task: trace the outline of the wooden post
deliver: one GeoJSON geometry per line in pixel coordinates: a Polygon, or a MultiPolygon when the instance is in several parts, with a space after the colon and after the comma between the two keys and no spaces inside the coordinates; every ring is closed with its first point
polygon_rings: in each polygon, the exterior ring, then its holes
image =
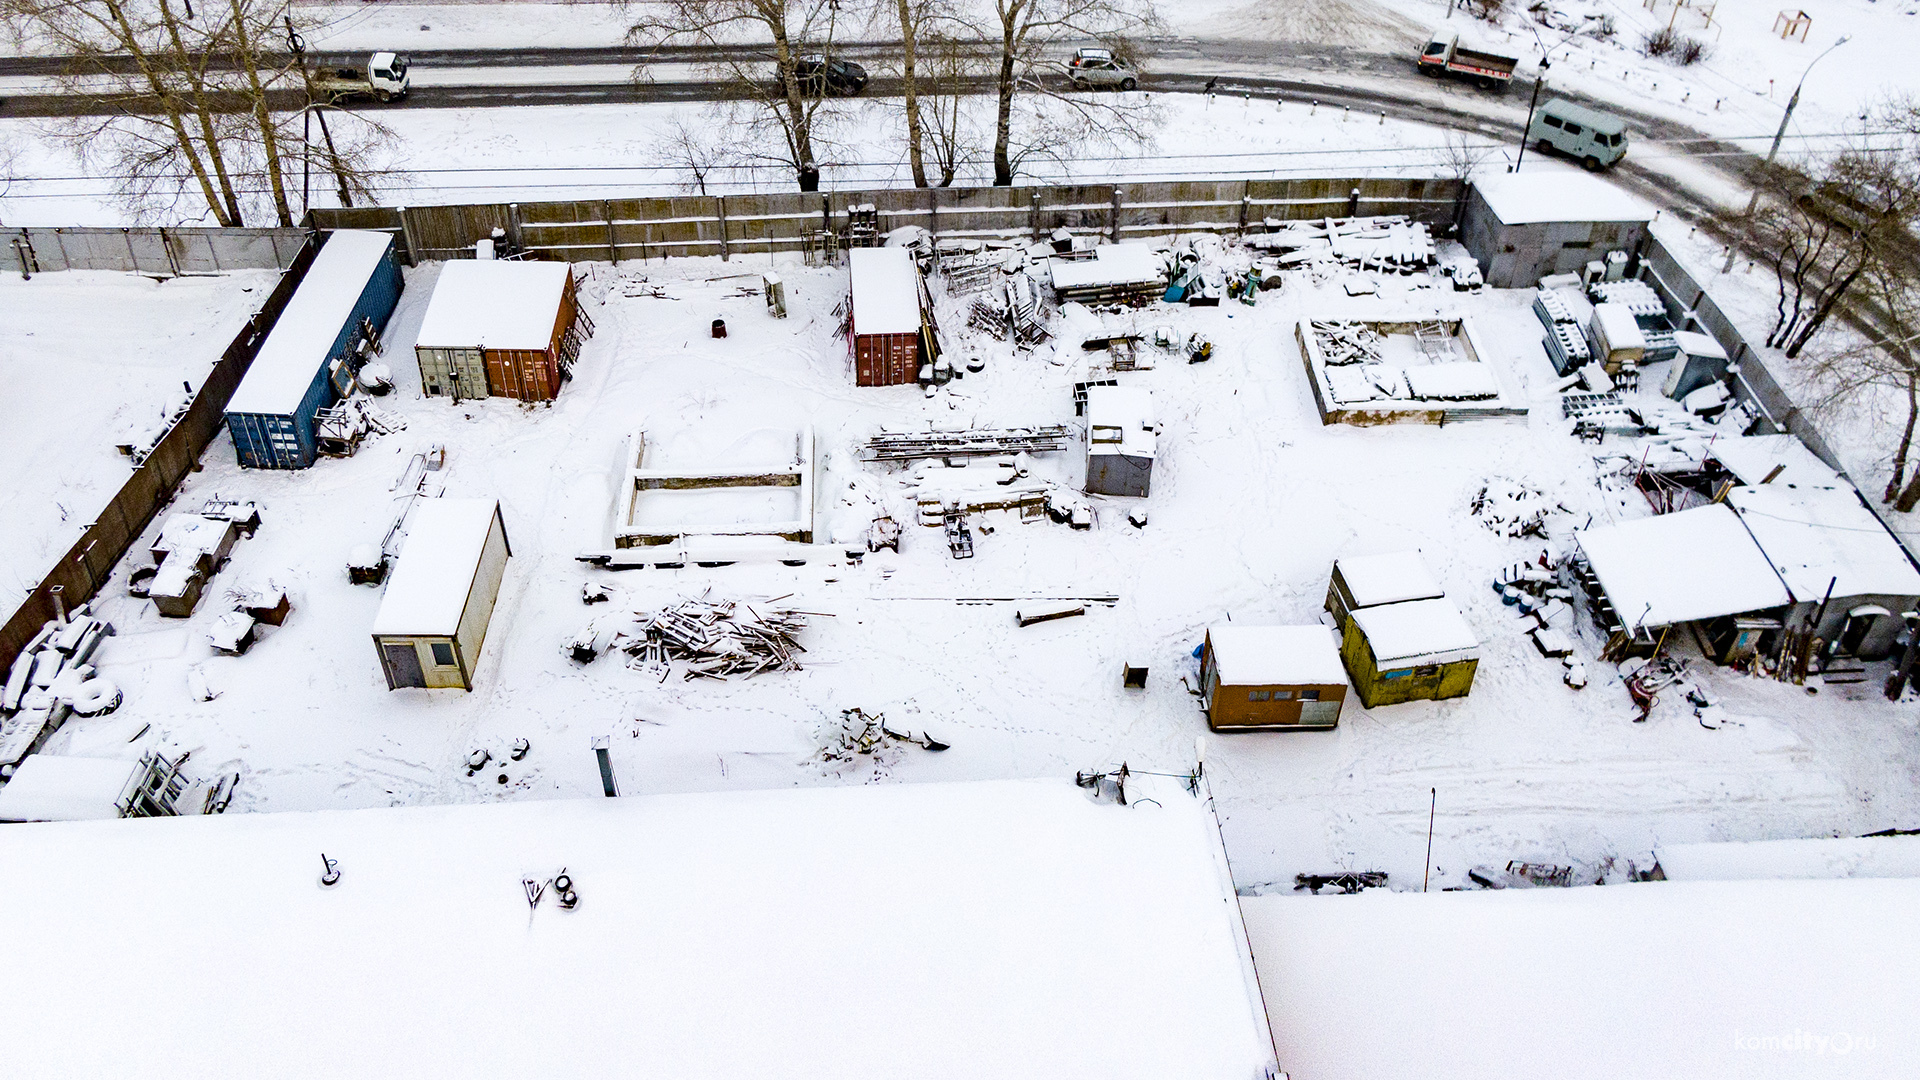
{"type": "Polygon", "coordinates": [[[726,209],[725,195],[715,196],[718,221],[720,249],[723,261],[730,261],[729,236],[729,227],[726,209]]]}
{"type": "Polygon", "coordinates": [[[603,216],[605,220],[607,235],[607,243],[610,261],[613,265],[618,266],[618,250],[615,238],[615,231],[612,208],[610,200],[603,200],[603,216]]]}
{"type": "Polygon", "coordinates": [[[414,233],[407,208],[399,207],[394,210],[400,221],[402,237],[407,251],[407,265],[412,266],[418,265],[419,259],[414,233]]]}

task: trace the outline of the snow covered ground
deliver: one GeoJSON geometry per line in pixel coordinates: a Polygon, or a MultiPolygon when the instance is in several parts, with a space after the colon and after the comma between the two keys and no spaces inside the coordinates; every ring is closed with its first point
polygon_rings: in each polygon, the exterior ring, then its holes
{"type": "MultiPolygon", "coordinates": [[[[1556,539],[1586,521],[1647,512],[1636,495],[1598,490],[1593,461],[1560,420],[1528,293],[1401,293],[1393,280],[1377,302],[1296,283],[1250,307],[1150,308],[1115,325],[1205,332],[1217,343],[1213,361],[1192,367],[1171,357],[1122,381],[1151,389],[1163,428],[1145,529],[1126,524],[1132,501],[1100,499],[1093,532],[977,516],[975,559],[952,561],[937,530],[918,527],[903,473],[858,463],[855,448],[878,425],[1075,423],[1068,387],[1088,373],[1071,347],[1049,362],[964,332],[964,307],[942,308],[956,356],[982,355],[987,367],[929,398],[914,388],[855,389],[832,311],[845,298],[845,271],[782,265],[792,317],[778,322],[715,276],[758,265],[694,260],[586,266],[585,304],[598,326],[571,383],[552,407],[421,398],[411,349],[438,267],[414,269],[386,341],[400,391],[382,403],[407,429],[303,473],[241,472],[223,438],[183,489],[184,506],[212,492],[260,500],[265,525],[241,544],[194,619],[175,623],[126,596],[123,564],[99,608],[121,631],[101,652],[102,671],[128,689],[128,704],[108,718],[71,721],[50,752],[121,755],[152,746],[190,750],[197,775],[241,771],[237,811],[583,796],[599,789],[588,740],[609,735],[623,791],[668,792],[864,782],[1055,776],[1114,763],[1185,772],[1205,722],[1182,682],[1205,627],[1218,622],[1297,623],[1316,619],[1334,557],[1419,546],[1484,643],[1470,698],[1346,712],[1337,732],[1212,738],[1208,756],[1239,884],[1249,888],[1327,869],[1386,869],[1401,883],[1420,877],[1430,789],[1438,788],[1434,880],[1461,884],[1469,866],[1516,858],[1578,864],[1587,878],[1617,876],[1660,843],[1852,833],[1910,823],[1920,808],[1909,779],[1920,755],[1913,711],[1882,700],[1872,684],[1806,689],[1709,671],[1702,678],[1721,704],[1713,731],[1672,701],[1640,725],[1615,674],[1602,668],[1585,692],[1566,689],[1488,585],[1494,572],[1543,548],[1485,530],[1467,508],[1490,477],[1531,484],[1569,508],[1552,520],[1556,539]],[[617,573],[587,568],[575,556],[607,547],[626,437],[634,428],[738,431],[809,424],[817,430],[822,524],[851,537],[880,507],[907,525],[902,548],[853,567],[740,566],[617,573]],[[380,539],[397,508],[391,489],[414,449],[445,444],[448,495],[500,497],[514,553],[471,693],[385,690],[368,633],[379,591],[346,583],[348,550],[380,539]],[[1298,316],[1371,304],[1392,310],[1462,311],[1474,317],[1504,384],[1535,411],[1525,423],[1322,428],[1290,330],[1298,316]],[[628,670],[617,653],[580,667],[565,648],[587,622],[708,593],[715,599],[767,600],[815,613],[801,672],[719,683],[628,670]],[[202,636],[228,587],[270,581],[293,591],[294,613],[243,658],[213,657],[202,636]],[[855,706],[953,745],[944,754],[896,747],[848,772],[818,761],[815,728],[855,706]],[[1020,598],[1109,595],[1083,617],[1016,629],[1020,598]],[[467,754],[531,739],[527,759],[468,775],[467,754]],[[1121,688],[1122,662],[1151,667],[1145,692],[1121,688]],[[221,696],[203,704],[188,697],[195,666],[221,696]],[[582,606],[583,581],[609,586],[611,604],[582,606]],[[713,317],[727,318],[729,338],[707,335],[713,317]],[[643,277],[666,295],[626,287],[643,277]]],[[[1077,451],[1036,458],[1034,476],[1078,488],[1082,461],[1077,451]]]]}
{"type": "Polygon", "coordinates": [[[132,465],[115,447],[138,432],[157,433],[170,409],[190,399],[185,382],[196,388],[246,320],[262,304],[279,274],[269,270],[159,281],[131,273],[75,272],[36,275],[28,281],[12,271],[0,274],[0,368],[0,458],[9,464],[0,480],[0,505],[7,507],[0,533],[0,607],[9,611],[84,532],[125,481],[132,465]]]}

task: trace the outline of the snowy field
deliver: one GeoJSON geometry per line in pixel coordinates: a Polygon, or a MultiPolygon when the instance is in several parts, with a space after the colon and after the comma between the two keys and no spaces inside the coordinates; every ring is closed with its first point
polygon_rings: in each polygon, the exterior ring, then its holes
{"type": "MultiPolygon", "coordinates": [[[[1640,725],[1616,676],[1600,666],[1586,691],[1568,690],[1488,584],[1498,570],[1544,546],[1494,535],[1467,508],[1490,477],[1530,483],[1569,508],[1551,520],[1556,541],[1583,523],[1648,512],[1637,494],[1600,491],[1591,457],[1561,422],[1528,291],[1464,297],[1389,283],[1378,300],[1296,282],[1249,307],[1151,308],[1112,325],[1210,335],[1216,358],[1119,376],[1152,391],[1163,428],[1144,530],[1125,522],[1132,500],[1099,500],[1092,532],[976,516],[976,558],[952,561],[938,530],[918,527],[904,472],[860,464],[854,450],[879,425],[1076,423],[1068,389],[1088,372],[1073,348],[1047,362],[965,331],[964,307],[942,306],[955,357],[981,355],[987,366],[927,398],[917,388],[855,389],[832,311],[845,298],[845,271],[782,266],[792,317],[780,322],[717,276],[758,264],[685,261],[584,266],[583,302],[598,326],[571,383],[552,407],[422,399],[410,350],[439,268],[414,269],[386,340],[400,390],[380,404],[408,427],[304,473],[241,472],[223,437],[183,488],[182,507],[212,494],[260,500],[265,521],[184,624],[127,597],[123,564],[99,607],[121,630],[101,652],[102,671],[128,689],[127,705],[105,719],[71,721],[49,752],[119,756],[148,746],[192,751],[192,773],[242,772],[236,810],[287,810],[588,795],[599,790],[589,740],[609,735],[623,791],[653,793],[865,782],[1056,776],[1111,764],[1186,772],[1206,724],[1181,679],[1208,624],[1314,621],[1334,557],[1420,546],[1484,644],[1470,698],[1363,710],[1351,699],[1337,731],[1210,738],[1208,756],[1239,884],[1289,883],[1295,871],[1387,869],[1399,883],[1419,878],[1430,790],[1437,787],[1436,882],[1459,885],[1470,866],[1515,858],[1578,864],[1583,875],[1616,879],[1660,843],[1854,833],[1909,823],[1920,808],[1908,780],[1920,759],[1914,716],[1865,685],[1808,689],[1707,671],[1719,729],[1672,701],[1640,725]],[[878,508],[907,524],[902,548],[853,567],[740,566],[617,573],[585,567],[575,556],[607,547],[622,456],[632,429],[736,432],[806,425],[818,433],[820,532],[854,536],[878,508]],[[348,550],[380,539],[398,507],[391,490],[416,447],[446,445],[448,495],[500,497],[514,553],[471,693],[385,690],[368,632],[380,592],[346,583],[348,550]],[[1300,315],[1384,311],[1472,314],[1511,394],[1535,409],[1528,421],[1366,428],[1320,426],[1291,330],[1300,315]],[[800,671],[743,681],[661,681],[608,655],[583,668],[565,646],[590,621],[710,593],[712,599],[769,600],[815,613],[800,671]],[[816,726],[855,706],[953,745],[946,753],[896,749],[847,772],[816,760],[816,726]],[[229,587],[272,582],[292,590],[294,613],[243,658],[213,657],[202,636],[229,587]],[[1024,597],[1113,596],[1083,617],[1016,629],[1013,613],[1024,597]],[[465,757],[531,739],[529,757],[469,776],[465,757]],[[1152,668],[1145,692],[1120,687],[1123,661],[1152,668]],[[194,667],[221,696],[199,704],[187,692],[194,667]],[[611,604],[583,606],[585,582],[611,588],[611,604]],[[728,319],[728,339],[707,335],[713,317],[728,319]]],[[[1079,451],[1036,457],[1034,477],[1079,487],[1079,451]]]]}
{"type": "Polygon", "coordinates": [[[156,280],[131,273],[73,272],[37,275],[26,281],[16,272],[0,273],[0,383],[0,459],[8,463],[0,482],[0,505],[7,507],[0,533],[0,607],[9,611],[86,530],[127,478],[132,466],[115,445],[159,430],[169,410],[189,400],[186,382],[196,388],[250,315],[261,306],[279,275],[272,271],[243,271],[224,275],[156,280]]]}

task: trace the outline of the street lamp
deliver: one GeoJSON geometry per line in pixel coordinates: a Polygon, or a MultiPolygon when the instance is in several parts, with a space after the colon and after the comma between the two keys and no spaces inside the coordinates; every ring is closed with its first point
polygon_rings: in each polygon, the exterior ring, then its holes
{"type": "MultiPolygon", "coordinates": [[[[1765,160],[1766,166],[1771,166],[1776,156],[1801,93],[1805,80],[1815,65],[1828,54],[1850,40],[1850,35],[1843,35],[1809,63],[1787,104],[1779,128],[1774,137],[1768,154],[1765,160]]],[[[1760,192],[1756,186],[1744,213],[1749,216],[1755,211],[1760,192]]]]}
{"type": "Polygon", "coordinates": [[[1525,124],[1521,136],[1519,152],[1512,168],[1516,173],[1524,159],[1528,137],[1531,129],[1531,123],[1538,101],[1540,90],[1546,79],[1546,72],[1551,67],[1547,55],[1543,53],[1539,72],[1535,81],[1525,124]]]}

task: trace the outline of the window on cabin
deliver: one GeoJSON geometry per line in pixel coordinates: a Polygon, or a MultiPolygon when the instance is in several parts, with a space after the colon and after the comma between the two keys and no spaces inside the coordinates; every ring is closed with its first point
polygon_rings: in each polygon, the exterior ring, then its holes
{"type": "Polygon", "coordinates": [[[1307,689],[1301,691],[1299,695],[1300,700],[1305,701],[1318,701],[1321,695],[1319,690],[1315,689],[1307,689]]]}
{"type": "Polygon", "coordinates": [[[1268,701],[1270,697],[1269,691],[1249,691],[1248,696],[1249,701],[1268,701]]]}
{"type": "Polygon", "coordinates": [[[456,666],[455,654],[450,643],[435,642],[430,644],[435,666],[448,667],[456,666]]]}
{"type": "Polygon", "coordinates": [[[1273,700],[1280,701],[1290,700],[1293,695],[1292,691],[1282,690],[1273,691],[1273,700]]]}

